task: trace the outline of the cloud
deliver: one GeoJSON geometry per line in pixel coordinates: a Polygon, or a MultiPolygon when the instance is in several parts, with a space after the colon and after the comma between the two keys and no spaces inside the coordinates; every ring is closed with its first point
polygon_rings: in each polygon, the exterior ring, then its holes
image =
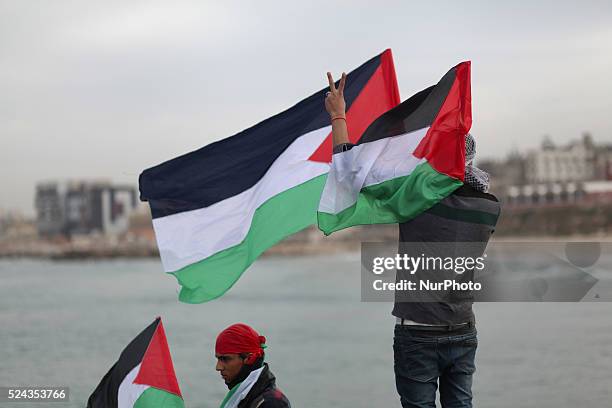
{"type": "Polygon", "coordinates": [[[390,1],[385,7],[369,2],[298,2],[289,10],[285,2],[141,1],[0,1],[0,139],[0,164],[8,169],[0,172],[0,185],[7,186],[0,207],[22,207],[31,212],[35,182],[41,178],[106,177],[123,181],[127,172],[134,183],[141,169],[239,131],[283,110],[325,85],[324,71],[350,70],[387,47],[393,48],[399,84],[404,98],[436,81],[451,66],[464,59],[473,59],[474,128],[481,155],[502,155],[513,145],[536,145],[542,132],[561,138],[577,137],[586,125],[598,141],[612,136],[608,113],[612,109],[605,84],[612,65],[612,55],[606,51],[612,41],[609,7],[605,2],[576,5],[566,2],[517,4],[484,2],[433,4],[390,1]]]}
{"type": "Polygon", "coordinates": [[[203,46],[213,45],[232,27],[229,10],[220,2],[146,2],[142,3],[126,3],[98,15],[90,15],[65,29],[62,34],[66,43],[83,48],[92,47],[99,50],[121,50],[133,48],[148,47],[180,46],[184,44],[203,46]]]}

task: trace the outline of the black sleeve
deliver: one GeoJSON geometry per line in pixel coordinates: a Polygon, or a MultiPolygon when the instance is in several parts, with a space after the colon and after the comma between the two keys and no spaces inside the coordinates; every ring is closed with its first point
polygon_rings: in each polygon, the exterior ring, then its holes
{"type": "Polygon", "coordinates": [[[342,143],[333,147],[333,154],[335,154],[346,151],[350,150],[354,145],[355,144],[349,143],[342,143]]]}
{"type": "Polygon", "coordinates": [[[257,408],[291,408],[291,405],[286,397],[281,391],[277,389],[272,390],[268,391],[263,394],[263,402],[257,408]]]}

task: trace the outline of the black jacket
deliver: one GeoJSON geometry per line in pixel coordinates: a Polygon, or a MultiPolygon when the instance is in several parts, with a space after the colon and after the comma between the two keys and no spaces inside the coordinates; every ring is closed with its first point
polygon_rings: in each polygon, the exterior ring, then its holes
{"type": "Polygon", "coordinates": [[[276,387],[275,381],[275,377],[269,369],[267,363],[264,363],[264,368],[257,381],[253,386],[245,398],[239,403],[238,408],[289,408],[291,407],[289,402],[285,395],[276,387]]]}
{"type": "MultiPolygon", "coordinates": [[[[400,244],[399,253],[425,253],[429,256],[447,257],[468,256],[474,258],[482,256],[489,240],[495,229],[501,210],[500,204],[495,196],[478,191],[466,183],[437,204],[408,222],[399,224],[399,238],[400,244]],[[455,248],[451,245],[435,245],[435,243],[456,243],[455,248]],[[405,245],[401,243],[415,243],[405,245]]],[[[409,292],[396,291],[396,301],[393,311],[393,316],[427,324],[441,324],[448,325],[474,321],[472,306],[473,295],[471,291],[451,292],[446,300],[419,302],[405,298],[413,295],[409,292]]],[[[397,270],[396,280],[413,279],[412,271],[397,270]]],[[[462,275],[457,275],[457,281],[473,279],[475,273],[471,270],[462,275]]],[[[428,298],[433,293],[429,291],[428,298]]],[[[423,276],[423,272],[418,276],[423,276]]]]}

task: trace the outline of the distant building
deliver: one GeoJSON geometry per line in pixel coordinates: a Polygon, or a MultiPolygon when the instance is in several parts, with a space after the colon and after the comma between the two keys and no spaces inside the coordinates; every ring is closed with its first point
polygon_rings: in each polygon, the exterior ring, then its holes
{"type": "Polygon", "coordinates": [[[607,204],[612,203],[612,181],[606,180],[592,181],[542,184],[531,184],[520,186],[510,186],[501,198],[505,204],[512,206],[521,207],[540,206],[553,205],[551,206],[578,204],[607,204]]]}
{"type": "Polygon", "coordinates": [[[559,147],[554,145],[549,137],[544,140],[540,149],[531,151],[527,155],[526,170],[527,182],[533,184],[542,183],[571,182],[593,180],[595,175],[595,171],[596,149],[590,134],[584,133],[581,141],[576,141],[564,146],[559,147]]]}
{"type": "Polygon", "coordinates": [[[594,167],[594,178],[597,180],[612,180],[612,145],[604,145],[596,147],[596,153],[594,167]]]}
{"type": "Polygon", "coordinates": [[[62,183],[54,182],[37,184],[35,204],[37,215],[37,228],[40,236],[47,237],[62,235],[69,236],[83,234],[99,233],[107,235],[114,235],[122,233],[127,229],[130,215],[136,207],[137,201],[135,188],[130,186],[117,186],[107,182],[92,182],[79,181],[62,183]]]}
{"type": "Polygon", "coordinates": [[[32,239],[36,237],[36,229],[33,220],[29,219],[18,212],[8,212],[0,211],[0,240],[32,239]]]}
{"type": "Polygon", "coordinates": [[[52,236],[64,234],[66,229],[64,224],[65,212],[64,198],[65,194],[63,186],[56,183],[46,183],[37,185],[36,190],[35,205],[37,216],[37,227],[39,235],[44,236],[52,236]]]}
{"type": "Polygon", "coordinates": [[[505,160],[480,160],[477,165],[491,175],[491,192],[497,195],[505,205],[523,207],[550,205],[554,206],[593,203],[604,203],[612,201],[612,145],[596,145],[589,133],[584,133],[581,139],[562,146],[556,146],[549,137],[544,139],[540,148],[529,151],[524,155],[514,151],[505,160]]]}

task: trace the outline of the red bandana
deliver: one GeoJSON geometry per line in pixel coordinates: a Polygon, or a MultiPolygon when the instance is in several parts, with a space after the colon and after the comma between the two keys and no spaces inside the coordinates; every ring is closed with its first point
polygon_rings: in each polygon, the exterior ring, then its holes
{"type": "Polygon", "coordinates": [[[260,336],[254,329],[247,325],[242,323],[238,323],[230,326],[221,332],[217,337],[215,350],[216,354],[229,354],[252,353],[258,357],[263,355],[263,349],[265,346],[266,337],[260,336]]]}

